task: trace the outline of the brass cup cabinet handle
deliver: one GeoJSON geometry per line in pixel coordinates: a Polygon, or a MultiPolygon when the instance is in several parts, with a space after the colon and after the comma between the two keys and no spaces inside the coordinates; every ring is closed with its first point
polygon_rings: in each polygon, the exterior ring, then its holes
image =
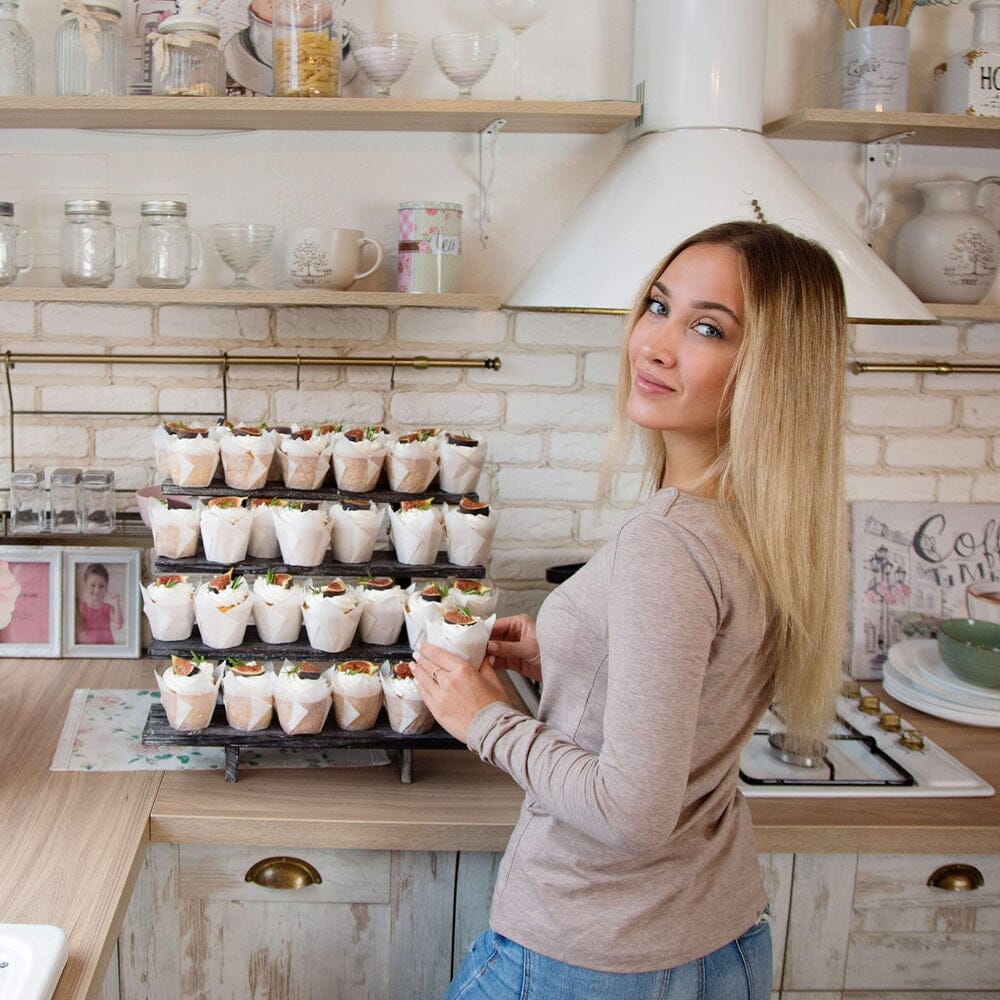
{"type": "Polygon", "coordinates": [[[299,889],[322,883],[322,878],[318,870],[306,861],[294,857],[276,856],[263,859],[252,865],[245,875],[245,881],[255,883],[263,888],[284,890],[299,889]]]}
{"type": "Polygon", "coordinates": [[[955,863],[942,866],[937,869],[929,876],[927,884],[935,888],[952,891],[973,891],[984,886],[984,878],[982,874],[975,866],[961,863],[955,863]]]}

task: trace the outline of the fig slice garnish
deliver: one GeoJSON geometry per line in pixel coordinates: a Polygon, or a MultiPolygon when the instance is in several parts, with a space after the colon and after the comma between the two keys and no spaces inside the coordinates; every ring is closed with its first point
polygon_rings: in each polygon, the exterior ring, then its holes
{"type": "Polygon", "coordinates": [[[450,624],[462,626],[470,626],[475,624],[476,619],[466,610],[462,608],[451,608],[444,615],[444,620],[450,624]]]}
{"type": "Polygon", "coordinates": [[[453,446],[468,447],[474,447],[478,445],[478,440],[467,435],[448,433],[446,437],[447,442],[453,446]]]}
{"type": "Polygon", "coordinates": [[[247,498],[235,496],[223,496],[221,497],[215,497],[208,500],[206,506],[221,509],[234,509],[242,507],[247,498]]]}
{"type": "Polygon", "coordinates": [[[172,669],[177,676],[192,676],[198,673],[200,669],[198,665],[192,660],[174,655],[171,656],[172,669]]]}
{"type": "Polygon", "coordinates": [[[157,577],[155,581],[155,585],[169,588],[186,582],[188,578],[187,575],[179,574],[171,574],[157,577]]]}
{"type": "Polygon", "coordinates": [[[460,512],[470,515],[489,515],[490,509],[488,504],[472,500],[467,497],[463,497],[458,506],[460,512]]]}
{"type": "Polygon", "coordinates": [[[374,662],[362,660],[352,660],[350,661],[345,661],[337,665],[336,669],[341,673],[358,674],[372,674],[376,672],[378,668],[374,662]]]}
{"type": "Polygon", "coordinates": [[[342,595],[347,592],[347,587],[343,580],[338,578],[323,586],[321,593],[323,597],[334,597],[342,595]]]}
{"type": "Polygon", "coordinates": [[[390,577],[376,577],[361,581],[360,585],[366,589],[383,591],[391,589],[395,586],[395,580],[390,577]]]}
{"type": "Polygon", "coordinates": [[[230,664],[229,668],[230,672],[239,676],[259,676],[265,674],[265,667],[255,661],[247,662],[236,661],[230,664]]]}
{"type": "Polygon", "coordinates": [[[223,590],[230,586],[233,576],[233,570],[231,567],[227,572],[216,577],[208,582],[208,589],[217,592],[223,590]]]}
{"type": "Polygon", "coordinates": [[[407,661],[402,661],[396,663],[391,666],[391,670],[394,677],[400,679],[413,678],[412,664],[407,661]]]}
{"type": "Polygon", "coordinates": [[[482,581],[473,579],[459,578],[454,581],[455,588],[465,594],[473,594],[480,595],[488,593],[492,590],[492,587],[483,583],[482,581]]]}
{"type": "Polygon", "coordinates": [[[443,590],[439,584],[435,583],[431,583],[426,586],[420,591],[420,595],[425,602],[441,602],[446,593],[446,589],[443,590]]]}
{"type": "Polygon", "coordinates": [[[427,497],[424,498],[401,501],[400,507],[401,511],[420,510],[430,510],[433,502],[433,498],[427,497]]]}
{"type": "Polygon", "coordinates": [[[372,502],[367,499],[351,499],[346,497],[341,500],[341,507],[346,511],[370,510],[372,506],[372,502]]]}

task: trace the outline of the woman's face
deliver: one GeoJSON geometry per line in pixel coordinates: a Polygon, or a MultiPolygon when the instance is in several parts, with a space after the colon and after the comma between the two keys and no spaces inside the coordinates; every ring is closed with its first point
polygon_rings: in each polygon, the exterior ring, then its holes
{"type": "Polygon", "coordinates": [[[702,244],[687,248],[672,261],[654,283],[646,309],[629,336],[628,351],[632,381],[627,410],[630,419],[643,428],[684,435],[714,439],[724,387],[743,334],[743,297],[740,285],[739,256],[726,246],[702,244]]]}

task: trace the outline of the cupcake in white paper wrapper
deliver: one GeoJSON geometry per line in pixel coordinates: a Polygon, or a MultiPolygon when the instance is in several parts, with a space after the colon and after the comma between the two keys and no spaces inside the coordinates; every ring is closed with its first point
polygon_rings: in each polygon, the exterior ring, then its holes
{"type": "Polygon", "coordinates": [[[194,601],[196,619],[203,643],[215,649],[228,649],[239,645],[243,642],[253,605],[250,589],[242,577],[233,578],[232,569],[200,586],[196,590],[194,601]]]}
{"type": "Polygon", "coordinates": [[[177,656],[171,656],[171,665],[161,673],[153,671],[169,725],[175,730],[189,732],[203,730],[209,725],[216,706],[221,673],[216,671],[214,663],[203,659],[187,659],[177,656]]]}
{"type": "Polygon", "coordinates": [[[371,559],[385,516],[385,509],[378,504],[366,499],[345,499],[338,503],[333,504],[329,511],[332,523],[332,549],[334,561],[342,563],[364,563],[371,559]]]}
{"type": "Polygon", "coordinates": [[[258,635],[263,642],[271,644],[290,643],[298,640],[302,625],[302,606],[305,590],[299,585],[294,583],[292,575],[285,573],[277,573],[272,569],[265,575],[256,577],[252,591],[254,620],[258,635]]]}
{"type": "Polygon", "coordinates": [[[444,505],[446,547],[449,561],[457,566],[478,566],[487,564],[498,519],[491,513],[489,505],[463,498],[457,507],[444,505]]]}
{"type": "Polygon", "coordinates": [[[220,436],[220,454],[225,484],[235,490],[256,490],[264,487],[276,449],[275,435],[261,427],[238,426],[224,428],[220,436]]]}
{"type": "Polygon", "coordinates": [[[431,565],[435,563],[444,533],[444,527],[434,510],[430,497],[417,500],[403,501],[398,512],[390,508],[389,512],[391,540],[398,560],[405,565],[431,565]]]}
{"type": "Polygon", "coordinates": [[[210,437],[207,428],[176,428],[170,436],[169,454],[170,474],[174,484],[180,487],[206,487],[210,485],[218,468],[220,456],[220,446],[218,440],[210,437]]]}
{"type": "Polygon", "coordinates": [[[391,645],[397,641],[404,625],[404,596],[401,588],[389,577],[378,577],[362,580],[358,585],[358,589],[366,595],[359,628],[362,641],[374,645],[391,645]]]}
{"type": "Polygon", "coordinates": [[[200,537],[200,516],[202,505],[200,500],[178,503],[167,498],[159,499],[154,497],[149,500],[147,510],[149,515],[155,554],[161,557],[172,559],[187,558],[196,554],[200,537]]]}
{"type": "Polygon", "coordinates": [[[331,700],[328,673],[312,663],[296,663],[286,660],[274,681],[274,702],[281,728],[288,735],[316,734],[322,731],[331,707],[331,700]]]}
{"type": "Polygon", "coordinates": [[[441,608],[432,606],[426,612],[426,641],[466,659],[477,669],[481,666],[495,619],[494,614],[484,620],[472,615],[465,608],[441,608]]]}
{"type": "Polygon", "coordinates": [[[387,452],[387,438],[382,428],[369,426],[349,429],[337,438],[333,445],[332,456],[336,488],[350,492],[366,492],[374,489],[379,479],[387,452]]]}
{"type": "Polygon", "coordinates": [[[334,664],[329,675],[336,723],[343,730],[367,730],[374,726],[382,705],[382,687],[379,675],[379,666],[374,662],[362,660],[353,660],[334,664]]]}
{"type": "Polygon", "coordinates": [[[428,732],[435,724],[434,718],[424,702],[412,674],[412,665],[408,662],[398,662],[391,665],[385,661],[380,668],[380,678],[382,686],[384,703],[391,728],[396,732],[407,735],[415,735],[428,732]]]}
{"type": "Polygon", "coordinates": [[[195,588],[185,574],[161,575],[141,588],[144,609],[153,639],[164,641],[177,641],[189,638],[193,630],[194,618],[194,599],[195,588]]]}
{"type": "Polygon", "coordinates": [[[437,442],[431,430],[425,430],[403,435],[388,441],[388,453],[385,463],[390,488],[396,492],[411,493],[422,493],[428,488],[438,471],[437,442]]]}
{"type": "Polygon", "coordinates": [[[279,547],[275,530],[273,517],[270,508],[271,500],[266,498],[253,498],[250,502],[252,513],[252,519],[247,551],[248,555],[253,558],[264,559],[273,559],[279,555],[279,547]]]}
{"type": "Polygon", "coordinates": [[[171,455],[172,449],[170,427],[182,426],[174,421],[173,423],[161,423],[154,429],[152,437],[156,462],[156,473],[158,480],[172,476],[171,461],[171,455]]]}
{"type": "Polygon", "coordinates": [[[330,458],[327,448],[328,440],[322,435],[317,435],[311,427],[298,430],[293,430],[289,436],[280,443],[278,454],[282,475],[282,479],[286,488],[310,490],[319,488],[324,481],[330,468],[330,458]]]}
{"type": "Polygon", "coordinates": [[[293,427],[289,425],[275,425],[267,428],[275,443],[275,450],[267,476],[267,482],[282,482],[282,475],[280,457],[282,445],[292,432],[293,427]]]}
{"type": "Polygon", "coordinates": [[[314,503],[299,501],[273,501],[270,507],[282,561],[291,566],[306,567],[315,567],[321,564],[330,544],[331,523],[328,512],[314,503]]]}
{"type": "Polygon", "coordinates": [[[365,595],[348,586],[339,578],[330,583],[320,587],[306,586],[302,607],[302,615],[310,646],[323,652],[338,653],[350,647],[356,634],[363,610],[365,595]]]}
{"type": "Polygon", "coordinates": [[[499,589],[488,581],[484,580],[458,578],[450,581],[448,592],[443,602],[446,607],[464,607],[473,615],[484,619],[495,612],[499,597],[499,589]]]}
{"type": "Polygon", "coordinates": [[[263,665],[253,661],[246,662],[231,658],[226,663],[222,684],[224,703],[228,725],[240,731],[251,732],[265,729],[271,724],[274,708],[273,671],[270,663],[263,665]]]}
{"type": "Polygon", "coordinates": [[[408,640],[412,650],[426,637],[426,611],[431,605],[440,606],[450,591],[445,583],[435,581],[423,585],[411,584],[404,593],[404,614],[408,640]]]}
{"type": "Polygon", "coordinates": [[[442,490],[454,493],[466,493],[475,491],[485,462],[487,448],[485,441],[459,434],[447,433],[439,444],[440,484],[442,490]]]}
{"type": "Polygon", "coordinates": [[[200,528],[205,557],[208,561],[224,565],[229,565],[243,561],[246,557],[252,524],[252,509],[247,505],[245,497],[213,497],[207,501],[201,511],[200,528]]]}

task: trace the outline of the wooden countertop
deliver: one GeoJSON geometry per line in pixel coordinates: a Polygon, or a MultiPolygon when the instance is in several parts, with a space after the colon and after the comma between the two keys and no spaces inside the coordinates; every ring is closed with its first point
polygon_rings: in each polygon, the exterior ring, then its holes
{"type": "MultiPolygon", "coordinates": [[[[510,779],[463,750],[415,753],[412,785],[401,785],[393,768],[243,771],[237,784],[227,784],[219,772],[54,773],[48,770],[74,688],[148,688],[152,664],[119,660],[8,660],[0,660],[0,839],[6,850],[0,871],[0,922],[51,923],[67,931],[71,954],[55,995],[56,1000],[99,1000],[107,966],[148,840],[175,842],[388,849],[502,850],[518,813],[522,793],[510,779]]],[[[759,850],[765,852],[1000,853],[1000,797],[972,799],[751,799],[759,850]]],[[[992,784],[1000,788],[1000,757],[995,730],[953,725],[883,699],[992,784]]]]}

